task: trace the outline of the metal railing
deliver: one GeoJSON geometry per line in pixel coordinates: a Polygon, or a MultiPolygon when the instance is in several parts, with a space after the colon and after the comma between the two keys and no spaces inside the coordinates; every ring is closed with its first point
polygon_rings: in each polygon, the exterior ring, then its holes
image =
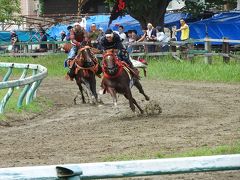
{"type": "Polygon", "coordinates": [[[22,106],[24,98],[26,97],[26,105],[28,105],[33,99],[36,95],[36,91],[39,86],[44,78],[47,76],[47,69],[44,67],[38,64],[27,64],[13,63],[9,63],[1,62],[0,64],[0,68],[8,68],[7,72],[0,83],[0,90],[9,88],[7,92],[3,98],[0,103],[0,113],[3,113],[6,105],[11,96],[16,88],[20,86],[24,86],[24,87],[20,94],[18,98],[17,105],[20,108],[22,106]],[[9,82],[9,79],[12,74],[14,68],[21,69],[23,70],[21,77],[17,80],[10,80],[9,82]],[[27,74],[29,70],[32,70],[32,75],[28,77],[27,78],[27,74]]]}
{"type": "Polygon", "coordinates": [[[23,167],[4,168],[0,169],[0,179],[6,179],[10,180],[15,179],[21,180],[32,179],[43,179],[54,180],[59,179],[72,180],[114,178],[128,177],[143,176],[160,175],[169,174],[192,173],[201,172],[218,171],[235,170],[240,170],[240,153],[235,155],[228,155],[208,156],[196,157],[178,158],[160,159],[146,160],[124,161],[113,162],[91,163],[76,164],[43,166],[23,167]]]}

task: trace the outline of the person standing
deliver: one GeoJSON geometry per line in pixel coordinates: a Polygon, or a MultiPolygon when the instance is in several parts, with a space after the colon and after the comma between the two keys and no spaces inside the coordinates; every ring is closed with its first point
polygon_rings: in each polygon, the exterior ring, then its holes
{"type": "MultiPolygon", "coordinates": [[[[156,40],[157,33],[156,30],[151,23],[148,23],[147,27],[146,40],[149,42],[155,42],[156,40]]],[[[147,48],[148,52],[155,52],[156,45],[148,45],[147,48]]]]}
{"type": "Polygon", "coordinates": [[[186,53],[188,49],[188,43],[183,41],[188,41],[189,37],[189,27],[183,19],[180,20],[181,27],[179,29],[175,29],[175,32],[177,32],[181,31],[181,35],[180,40],[184,43],[180,46],[180,50],[182,53],[180,57],[182,58],[182,56],[185,60],[187,57],[187,53],[186,53]]]}
{"type": "Polygon", "coordinates": [[[124,43],[127,42],[127,37],[124,31],[124,28],[121,24],[118,29],[118,33],[120,37],[122,42],[124,43]]]}
{"type": "Polygon", "coordinates": [[[91,26],[90,31],[88,37],[89,35],[89,41],[92,47],[97,48],[98,44],[98,41],[97,40],[100,33],[98,29],[97,28],[95,23],[91,24],[91,26]]]}
{"type": "Polygon", "coordinates": [[[189,39],[189,31],[190,33],[189,27],[183,19],[180,20],[181,27],[179,29],[175,29],[175,32],[177,32],[181,31],[181,35],[180,39],[181,41],[185,41],[189,39]]]}

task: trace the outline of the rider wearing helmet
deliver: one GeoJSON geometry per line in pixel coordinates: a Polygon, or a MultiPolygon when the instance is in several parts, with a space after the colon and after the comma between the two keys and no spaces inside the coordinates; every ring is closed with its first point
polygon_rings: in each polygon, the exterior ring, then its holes
{"type": "Polygon", "coordinates": [[[113,49],[117,49],[119,50],[118,55],[119,59],[127,63],[130,67],[130,68],[134,68],[133,67],[132,63],[129,58],[129,54],[128,54],[126,49],[122,43],[120,36],[116,33],[114,32],[110,29],[108,29],[107,31],[106,29],[105,35],[101,40],[101,44],[104,49],[104,50],[113,49]]]}
{"type": "MultiPolygon", "coordinates": [[[[68,57],[66,61],[65,62],[73,60],[75,57],[79,48],[81,47],[82,43],[82,42],[87,41],[87,33],[83,27],[81,27],[80,23],[74,23],[73,27],[70,31],[70,41],[72,45],[72,47],[68,55],[68,57]]],[[[74,73],[75,68],[75,64],[74,63],[68,72],[69,77],[72,79],[74,78],[75,72],[74,73]]]]}

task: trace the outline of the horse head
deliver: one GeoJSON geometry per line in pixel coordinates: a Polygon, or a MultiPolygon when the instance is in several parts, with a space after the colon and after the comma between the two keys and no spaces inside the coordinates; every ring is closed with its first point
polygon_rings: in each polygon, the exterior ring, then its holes
{"type": "Polygon", "coordinates": [[[79,62],[78,62],[80,66],[87,67],[93,66],[94,65],[93,60],[94,58],[91,52],[91,48],[89,46],[85,46],[81,48],[78,51],[78,53],[77,58],[79,62]]]}
{"type": "Polygon", "coordinates": [[[105,72],[110,75],[114,75],[118,72],[119,66],[119,61],[114,50],[107,50],[103,55],[103,66],[104,72],[105,72]]]}

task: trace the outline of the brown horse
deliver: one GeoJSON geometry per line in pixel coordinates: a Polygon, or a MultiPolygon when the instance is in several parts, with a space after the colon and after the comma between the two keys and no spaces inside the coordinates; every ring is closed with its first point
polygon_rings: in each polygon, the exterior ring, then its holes
{"type": "Polygon", "coordinates": [[[135,112],[135,104],[139,110],[141,110],[140,111],[142,115],[143,111],[134,98],[132,97],[131,88],[130,86],[134,85],[139,91],[142,95],[143,94],[146,100],[149,100],[149,97],[145,94],[141,84],[138,78],[137,77],[132,75],[131,70],[129,70],[128,65],[117,58],[116,53],[112,50],[108,50],[103,56],[103,71],[104,75],[102,81],[102,88],[106,90],[106,91],[110,93],[113,99],[113,102],[116,107],[117,103],[117,98],[116,93],[118,93],[122,94],[129,100],[129,104],[132,111],[135,112]]]}
{"type": "MultiPolygon", "coordinates": [[[[84,46],[83,48],[79,49],[78,54],[76,57],[71,63],[75,63],[75,66],[73,66],[75,69],[75,79],[77,84],[79,88],[82,99],[82,103],[86,103],[86,98],[84,95],[84,90],[87,94],[88,98],[89,98],[91,103],[95,103],[99,102],[98,95],[96,91],[96,80],[95,75],[99,76],[97,77],[101,77],[100,75],[102,71],[97,59],[96,59],[91,51],[91,48],[88,46],[84,46]]],[[[74,103],[76,104],[77,95],[74,99],[74,103]]]]}

